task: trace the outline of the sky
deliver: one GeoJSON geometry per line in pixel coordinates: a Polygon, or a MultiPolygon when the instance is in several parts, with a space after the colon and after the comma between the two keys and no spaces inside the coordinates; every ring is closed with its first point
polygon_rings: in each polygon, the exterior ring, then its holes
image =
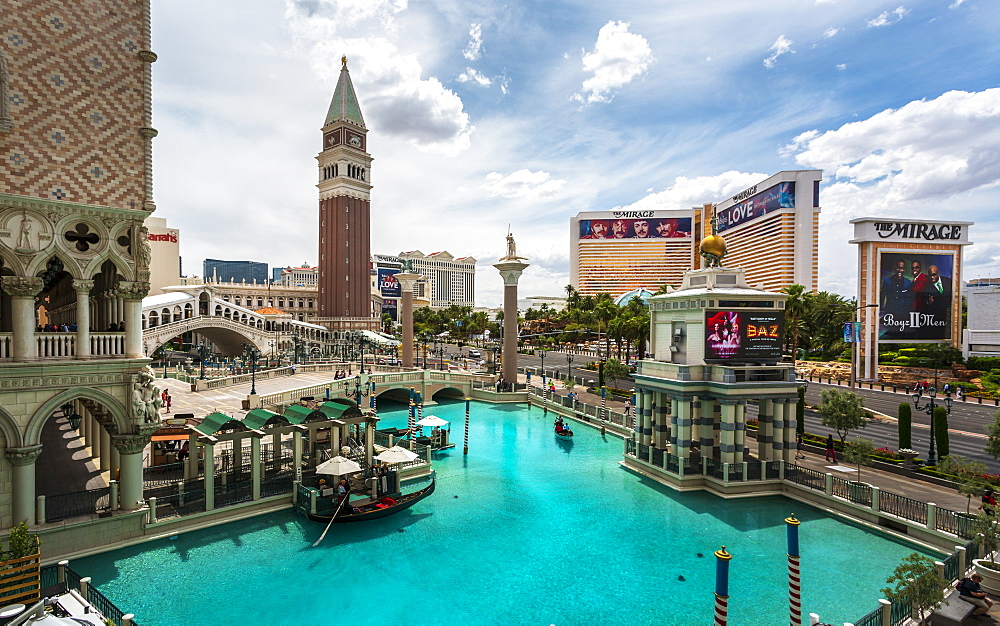
{"type": "Polygon", "coordinates": [[[200,275],[204,257],[258,261],[280,266],[316,263],[320,132],[345,54],[369,133],[373,254],[416,250],[477,257],[476,304],[495,307],[502,302],[502,280],[492,264],[504,254],[508,227],[531,264],[520,280],[520,297],[563,295],[569,281],[570,217],[581,211],[684,208],[720,201],[781,170],[821,169],[820,289],[853,296],[857,272],[850,219],[863,216],[973,220],[963,279],[1000,275],[1000,2],[996,0],[764,0],[655,1],[509,0],[173,0],[153,2],[153,64],[154,156],[156,215],[180,230],[185,274],[200,275]]]}

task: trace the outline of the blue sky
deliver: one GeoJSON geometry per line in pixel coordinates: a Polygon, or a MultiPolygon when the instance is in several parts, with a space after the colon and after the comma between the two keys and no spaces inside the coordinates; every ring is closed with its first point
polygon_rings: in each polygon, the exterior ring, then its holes
{"type": "Polygon", "coordinates": [[[823,169],[820,288],[852,295],[856,272],[849,219],[865,215],[974,220],[964,278],[1000,275],[1000,41],[998,0],[895,2],[832,0],[657,2],[511,1],[303,0],[175,0],[153,3],[154,109],[157,214],[181,230],[186,273],[199,274],[204,257],[262,260],[274,265],[316,263],[316,162],[323,120],[345,53],[369,131],[369,150],[373,155],[372,250],[381,253],[447,251],[480,259],[476,298],[482,305],[499,305],[503,285],[492,263],[503,254],[508,223],[531,266],[521,280],[521,295],[558,295],[569,281],[569,218],[579,212],[619,207],[682,208],[720,200],[782,169],[823,169]]]}

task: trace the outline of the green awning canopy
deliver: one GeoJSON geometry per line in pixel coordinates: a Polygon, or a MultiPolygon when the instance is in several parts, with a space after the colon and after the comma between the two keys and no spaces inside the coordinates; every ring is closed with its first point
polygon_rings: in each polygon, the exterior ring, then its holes
{"type": "Polygon", "coordinates": [[[314,410],[304,406],[294,404],[287,407],[282,415],[290,424],[297,425],[309,421],[315,421],[328,419],[325,414],[320,411],[314,410]]]}
{"type": "Polygon", "coordinates": [[[343,414],[345,412],[351,408],[351,406],[336,402],[324,402],[318,409],[329,419],[339,419],[343,414]]]}
{"type": "Polygon", "coordinates": [[[200,424],[194,428],[203,435],[213,435],[222,430],[246,430],[247,427],[241,422],[228,415],[218,412],[214,412],[205,417],[200,424]]]}
{"type": "Polygon", "coordinates": [[[278,425],[285,425],[289,423],[285,417],[279,414],[264,409],[258,408],[247,413],[242,422],[248,429],[255,430],[278,425]]]}

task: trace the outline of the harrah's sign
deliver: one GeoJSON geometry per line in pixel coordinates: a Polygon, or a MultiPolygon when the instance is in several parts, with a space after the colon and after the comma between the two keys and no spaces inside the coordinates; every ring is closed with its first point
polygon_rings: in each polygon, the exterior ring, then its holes
{"type": "Polygon", "coordinates": [[[963,235],[963,225],[893,222],[874,222],[874,230],[880,238],[898,237],[908,239],[916,239],[928,241],[949,240],[960,240],[963,235]]]}
{"type": "Polygon", "coordinates": [[[148,240],[152,242],[158,242],[160,241],[165,242],[178,243],[178,237],[176,232],[171,232],[166,234],[148,234],[148,240]]]}

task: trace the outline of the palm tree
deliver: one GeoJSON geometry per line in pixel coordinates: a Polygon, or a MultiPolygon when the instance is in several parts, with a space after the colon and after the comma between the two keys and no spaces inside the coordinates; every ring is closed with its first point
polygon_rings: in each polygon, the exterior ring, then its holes
{"type": "Polygon", "coordinates": [[[806,288],[800,284],[794,284],[782,288],[781,292],[788,295],[785,305],[785,312],[787,317],[786,324],[786,328],[791,327],[792,344],[791,344],[793,361],[798,357],[797,350],[798,346],[800,323],[802,317],[807,311],[808,304],[806,288]]]}

